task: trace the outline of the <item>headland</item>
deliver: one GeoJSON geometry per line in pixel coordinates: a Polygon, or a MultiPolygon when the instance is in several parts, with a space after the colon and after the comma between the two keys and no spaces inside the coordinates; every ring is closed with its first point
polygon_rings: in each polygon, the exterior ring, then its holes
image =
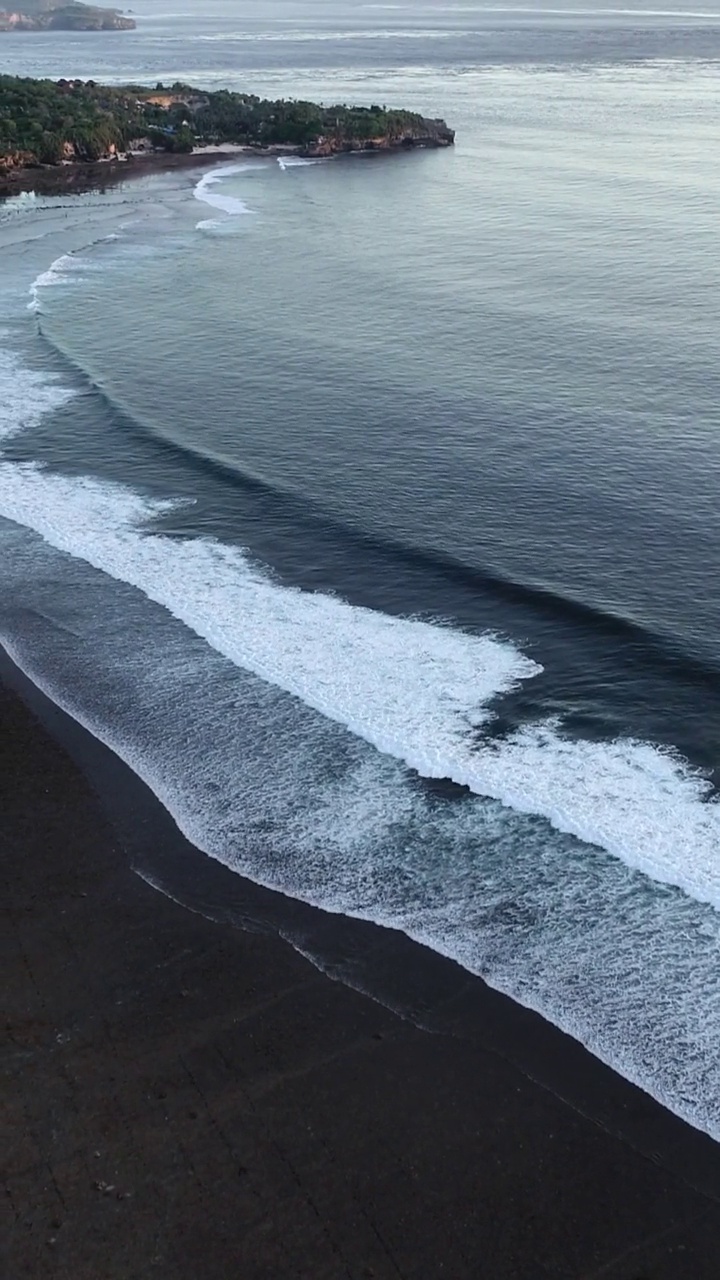
{"type": "Polygon", "coordinates": [[[124,15],[118,9],[86,4],[73,0],[69,3],[64,0],[20,0],[18,5],[0,5],[0,32],[77,31],[125,31],[135,29],[137,24],[132,17],[124,15]]]}
{"type": "Polygon", "coordinates": [[[389,151],[453,146],[455,135],[445,121],[383,106],[327,106],[296,100],[265,100],[251,94],[223,90],[206,92],[178,83],[168,86],[106,86],[91,80],[39,80],[0,75],[0,196],[31,187],[42,189],[75,186],[86,177],[107,178],[110,166],[127,175],[133,165],[164,167],[223,159],[230,151],[246,150],[256,154],[292,153],[313,158],[345,153],[389,151]]]}

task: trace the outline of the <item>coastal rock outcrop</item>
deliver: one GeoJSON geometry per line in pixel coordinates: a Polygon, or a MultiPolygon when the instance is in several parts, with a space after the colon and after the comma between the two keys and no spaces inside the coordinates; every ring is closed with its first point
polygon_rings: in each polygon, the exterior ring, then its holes
{"type": "Polygon", "coordinates": [[[442,119],[427,119],[423,118],[381,135],[370,137],[356,136],[342,132],[321,136],[303,149],[303,154],[309,157],[325,157],[336,154],[363,151],[377,151],[418,148],[433,148],[453,146],[455,139],[455,133],[442,119]]]}
{"type": "Polygon", "coordinates": [[[0,175],[1,175],[28,168],[34,166],[37,162],[36,156],[32,152],[18,150],[0,155],[0,175]]]}

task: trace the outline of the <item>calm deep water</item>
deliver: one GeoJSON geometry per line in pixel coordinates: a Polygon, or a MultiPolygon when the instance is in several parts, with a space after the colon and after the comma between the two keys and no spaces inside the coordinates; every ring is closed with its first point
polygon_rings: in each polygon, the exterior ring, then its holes
{"type": "Polygon", "coordinates": [[[445,117],[458,133],[454,150],[304,163],[244,159],[206,172],[164,174],[78,197],[21,197],[0,206],[0,584],[0,639],[37,684],[133,765],[200,849],[245,876],[317,905],[401,929],[552,1020],[692,1124],[720,1137],[720,595],[715,574],[720,554],[720,8],[605,8],[416,4],[246,3],[136,0],[137,33],[0,36],[4,72],[222,86],[263,94],[398,105],[445,117]]]}

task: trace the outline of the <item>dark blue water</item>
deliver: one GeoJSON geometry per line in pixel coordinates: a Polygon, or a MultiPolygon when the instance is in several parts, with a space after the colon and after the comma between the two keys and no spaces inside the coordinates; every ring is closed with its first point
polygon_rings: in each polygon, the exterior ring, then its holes
{"type": "Polygon", "coordinates": [[[457,7],[244,6],[216,3],[194,18],[191,5],[145,5],[135,35],[5,38],[16,71],[226,84],[263,93],[399,104],[446,117],[459,133],[455,150],[304,165],[242,160],[206,176],[168,175],[73,199],[22,199],[0,209],[4,277],[0,488],[4,641],[25,670],[144,776],[198,847],[245,875],[326,908],[400,927],[540,1011],[699,1127],[718,1133],[717,990],[720,813],[713,789],[720,756],[717,559],[718,252],[717,95],[720,13],[457,7]]]}

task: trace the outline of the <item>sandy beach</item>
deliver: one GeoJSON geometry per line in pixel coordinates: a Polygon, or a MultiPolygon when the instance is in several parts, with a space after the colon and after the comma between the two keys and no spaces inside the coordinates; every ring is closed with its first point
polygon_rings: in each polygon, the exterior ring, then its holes
{"type": "Polygon", "coordinates": [[[151,1276],[179,1278],[380,1278],[677,1280],[715,1278],[720,1237],[720,1154],[715,1144],[682,1124],[560,1034],[458,969],[393,933],[317,913],[241,881],[190,848],[155,799],[124,765],[42,697],[6,660],[2,693],[3,858],[9,916],[5,953],[9,1103],[4,1158],[8,1197],[7,1276],[88,1280],[151,1276]],[[335,953],[336,972],[350,956],[369,958],[366,978],[407,1009],[405,1016],[329,977],[282,940],[281,935],[314,938],[313,948],[335,953]],[[198,896],[192,911],[156,891],[137,870],[183,864],[198,896]],[[207,873],[234,881],[221,920],[201,914],[207,873]],[[425,1000],[410,1008],[415,981],[425,1000]]]}

